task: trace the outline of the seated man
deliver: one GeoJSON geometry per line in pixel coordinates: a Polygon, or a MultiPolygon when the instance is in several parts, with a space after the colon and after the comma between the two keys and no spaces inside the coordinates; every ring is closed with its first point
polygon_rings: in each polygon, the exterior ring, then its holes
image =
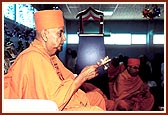
{"type": "Polygon", "coordinates": [[[127,69],[120,73],[117,79],[114,84],[114,92],[116,96],[115,99],[114,110],[121,111],[121,110],[130,111],[148,111],[152,109],[154,102],[154,98],[152,94],[150,93],[148,85],[141,80],[138,74],[139,70],[140,62],[140,60],[135,58],[129,58],[128,60],[127,69]]]}
{"type": "Polygon", "coordinates": [[[32,42],[28,48],[18,55],[15,61],[9,69],[7,74],[5,74],[4,79],[4,99],[41,99],[52,100],[57,104],[60,111],[101,111],[105,110],[105,103],[104,98],[100,95],[95,95],[95,99],[99,101],[99,103],[92,103],[96,100],[89,99],[94,95],[89,95],[78,88],[87,80],[90,80],[98,75],[98,69],[99,65],[96,64],[84,67],[78,77],[74,77],[73,73],[67,69],[56,55],[57,52],[61,50],[63,44],[66,39],[64,33],[64,23],[63,14],[61,10],[42,10],[44,11],[39,11],[34,14],[35,18],[36,32],[36,38],[32,42]]]}

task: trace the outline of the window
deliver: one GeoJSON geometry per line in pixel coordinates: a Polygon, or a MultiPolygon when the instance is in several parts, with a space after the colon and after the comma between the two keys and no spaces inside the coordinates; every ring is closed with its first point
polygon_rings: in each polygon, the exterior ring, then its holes
{"type": "Polygon", "coordinates": [[[139,44],[146,44],[146,38],[147,40],[146,36],[147,38],[146,34],[126,34],[122,33],[124,34],[111,34],[110,37],[104,37],[104,44],[108,44],[115,45],[113,44],[120,45],[124,45],[139,44]]]}
{"type": "Polygon", "coordinates": [[[132,34],[132,44],[146,44],[146,34],[132,34]]]}
{"type": "Polygon", "coordinates": [[[113,38],[112,40],[110,36],[108,37],[104,37],[104,44],[114,44],[113,38]]]}
{"type": "Polygon", "coordinates": [[[79,42],[79,36],[76,34],[68,34],[67,37],[67,44],[78,44],[79,42]]]}
{"type": "Polygon", "coordinates": [[[31,4],[19,4],[5,3],[4,6],[4,15],[5,17],[15,21],[26,26],[30,28],[34,28],[34,20],[33,15],[35,11],[37,11],[36,9],[31,6],[31,4]]]}
{"type": "Polygon", "coordinates": [[[7,3],[9,4],[4,4],[4,8],[3,6],[4,10],[4,15],[7,19],[8,18],[12,20],[15,20],[15,4],[11,4],[7,3]]]}
{"type": "Polygon", "coordinates": [[[104,37],[104,44],[109,44],[122,45],[130,45],[131,43],[131,34],[111,34],[111,36],[109,37],[104,37]]]}
{"type": "Polygon", "coordinates": [[[153,37],[153,44],[164,44],[164,34],[154,34],[153,37]]]}
{"type": "Polygon", "coordinates": [[[31,28],[34,28],[34,20],[33,15],[36,10],[29,4],[16,4],[16,22],[17,22],[31,28]]]}

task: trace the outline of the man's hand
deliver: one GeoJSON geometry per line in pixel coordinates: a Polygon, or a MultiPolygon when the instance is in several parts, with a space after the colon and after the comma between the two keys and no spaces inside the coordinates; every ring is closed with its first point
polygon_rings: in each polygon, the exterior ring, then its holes
{"type": "Polygon", "coordinates": [[[96,65],[90,65],[92,66],[88,66],[84,67],[80,74],[75,78],[74,83],[76,85],[76,89],[73,91],[75,91],[87,80],[89,80],[97,76],[98,74],[98,67],[100,66],[96,65]]]}
{"type": "Polygon", "coordinates": [[[84,80],[89,80],[97,76],[98,74],[98,67],[100,66],[96,65],[90,65],[92,66],[88,66],[84,67],[85,68],[81,71],[80,75],[81,75],[86,79],[84,80]]]}

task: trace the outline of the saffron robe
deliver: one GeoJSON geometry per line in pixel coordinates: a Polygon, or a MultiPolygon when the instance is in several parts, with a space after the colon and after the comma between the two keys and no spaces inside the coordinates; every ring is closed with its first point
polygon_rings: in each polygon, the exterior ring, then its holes
{"type": "Polygon", "coordinates": [[[154,102],[154,98],[152,94],[151,94],[149,90],[149,86],[141,80],[139,76],[135,76],[135,77],[130,76],[130,75],[126,69],[125,71],[120,74],[119,75],[115,83],[114,84],[114,91],[116,95],[115,104],[114,110],[118,110],[118,108],[124,108],[124,110],[137,111],[148,111],[152,109],[154,102]]]}
{"type": "Polygon", "coordinates": [[[96,106],[91,106],[88,97],[85,92],[79,89],[74,93],[75,88],[74,81],[74,77],[73,73],[66,69],[62,63],[57,57],[56,55],[52,57],[51,57],[46,53],[44,48],[40,45],[39,41],[35,39],[30,45],[29,48],[28,48],[21,53],[19,55],[9,69],[7,74],[4,75],[4,98],[21,99],[45,99],[54,101],[58,106],[59,110],[70,111],[102,111],[102,109],[96,106]],[[54,67],[55,63],[59,69],[59,71],[54,67]]]}
{"type": "Polygon", "coordinates": [[[105,109],[103,110],[112,111],[114,107],[114,101],[113,100],[109,100],[103,92],[97,87],[90,83],[84,83],[83,85],[82,83],[81,89],[88,94],[93,95],[91,96],[93,100],[94,100],[96,101],[93,103],[92,101],[93,104],[97,103],[96,105],[100,105],[102,106],[100,107],[105,109]],[[101,100],[99,98],[99,100],[95,100],[96,98],[95,99],[95,95],[103,95],[101,96],[105,99],[101,100]],[[106,103],[104,104],[98,104],[100,103],[106,103]]]}

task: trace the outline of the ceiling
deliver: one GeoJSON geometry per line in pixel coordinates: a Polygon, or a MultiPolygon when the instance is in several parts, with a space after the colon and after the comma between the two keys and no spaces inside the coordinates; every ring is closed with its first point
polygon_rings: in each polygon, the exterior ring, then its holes
{"type": "MultiPolygon", "coordinates": [[[[114,4],[109,2],[101,4],[99,3],[93,4],[83,4],[79,2],[78,3],[60,4],[32,4],[32,6],[38,10],[43,10],[52,9],[57,7],[63,11],[65,19],[72,20],[77,20],[76,15],[80,12],[87,9],[87,8],[91,7],[95,9],[103,12],[104,11],[113,11],[113,14],[110,16],[104,16],[104,20],[148,20],[147,18],[143,18],[142,12],[145,7],[148,6],[149,8],[153,8],[151,7],[156,4],[146,3],[148,2],[142,3],[141,4],[134,2],[136,3],[120,4],[122,3],[114,4]]],[[[161,14],[160,17],[156,17],[153,19],[164,19],[164,7],[166,7],[165,3],[162,3],[158,4],[157,2],[157,4],[160,9],[161,14]]]]}

